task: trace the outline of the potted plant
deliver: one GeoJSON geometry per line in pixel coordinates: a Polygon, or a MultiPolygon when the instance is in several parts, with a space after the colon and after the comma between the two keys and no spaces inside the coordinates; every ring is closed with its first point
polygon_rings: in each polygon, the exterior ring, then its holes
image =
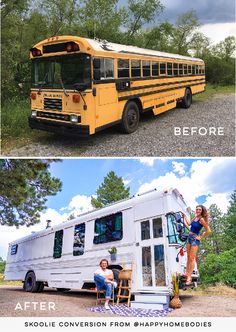
{"type": "Polygon", "coordinates": [[[176,308],[180,308],[182,307],[182,303],[179,297],[179,287],[178,280],[176,274],[172,274],[172,278],[173,292],[173,297],[171,301],[170,302],[170,307],[176,309],[176,308]]]}
{"type": "Polygon", "coordinates": [[[112,247],[107,251],[110,253],[111,261],[115,261],[116,260],[117,248],[114,246],[112,247]]]}

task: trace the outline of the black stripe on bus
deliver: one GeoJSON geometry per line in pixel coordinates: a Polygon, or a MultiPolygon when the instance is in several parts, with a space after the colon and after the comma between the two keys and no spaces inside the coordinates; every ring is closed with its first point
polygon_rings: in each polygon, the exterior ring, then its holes
{"type": "Polygon", "coordinates": [[[167,105],[168,104],[175,102],[175,100],[171,100],[167,101],[167,105]]]}
{"type": "Polygon", "coordinates": [[[136,94],[132,95],[124,96],[118,98],[118,101],[121,101],[135,98],[145,96],[162,92],[166,92],[171,91],[177,89],[181,89],[187,87],[199,85],[201,85],[204,83],[195,83],[197,84],[188,85],[178,86],[173,88],[167,89],[166,89],[151,91],[143,93],[136,94]]]}
{"type": "Polygon", "coordinates": [[[160,80],[168,78],[174,78],[178,77],[183,78],[188,78],[192,77],[201,76],[205,77],[205,74],[196,74],[192,75],[192,74],[190,75],[172,75],[166,76],[168,75],[158,76],[154,76],[133,78],[127,77],[120,78],[114,79],[116,78],[109,79],[97,80],[93,80],[93,83],[96,84],[101,84],[117,82],[122,81],[133,81],[152,80],[160,80]]]}
{"type": "MultiPolygon", "coordinates": [[[[178,81],[170,82],[160,83],[148,85],[144,85],[135,87],[131,87],[124,90],[126,91],[125,92],[129,91],[133,91],[135,90],[151,88],[161,86],[177,84],[186,83],[196,82],[203,81],[200,83],[205,84],[205,79],[195,79],[197,80],[192,80],[178,81]]],[[[120,92],[124,92],[124,91],[120,91],[120,92]]]]}

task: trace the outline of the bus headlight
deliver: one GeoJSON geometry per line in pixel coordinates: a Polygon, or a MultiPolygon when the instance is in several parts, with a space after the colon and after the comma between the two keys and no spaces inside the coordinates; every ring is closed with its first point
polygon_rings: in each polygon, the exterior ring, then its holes
{"type": "Polygon", "coordinates": [[[37,111],[36,110],[32,110],[31,115],[33,117],[37,117],[37,111]]]}
{"type": "Polygon", "coordinates": [[[70,115],[70,121],[74,123],[78,123],[78,115],[70,115]]]}

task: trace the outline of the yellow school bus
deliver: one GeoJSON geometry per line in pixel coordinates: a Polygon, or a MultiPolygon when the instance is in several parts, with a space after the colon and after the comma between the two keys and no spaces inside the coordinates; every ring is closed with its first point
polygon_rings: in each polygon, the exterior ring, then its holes
{"type": "Polygon", "coordinates": [[[85,136],[93,134],[109,126],[119,124],[124,133],[133,133],[138,127],[140,114],[151,110],[156,115],[176,107],[177,103],[181,104],[183,108],[189,108],[192,101],[192,96],[205,90],[205,68],[203,60],[195,58],[107,42],[102,40],[84,38],[73,36],[55,36],[38,43],[30,49],[30,57],[32,61],[31,114],[29,118],[29,124],[31,128],[61,133],[67,133],[85,136]]]}

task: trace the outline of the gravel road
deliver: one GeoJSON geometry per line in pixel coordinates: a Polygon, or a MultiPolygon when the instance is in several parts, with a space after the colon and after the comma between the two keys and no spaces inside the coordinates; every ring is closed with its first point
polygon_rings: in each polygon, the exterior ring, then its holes
{"type": "MultiPolygon", "coordinates": [[[[15,316],[20,317],[25,316],[50,317],[76,317],[99,316],[115,316],[109,313],[104,314],[91,312],[90,308],[96,305],[96,296],[95,294],[72,291],[65,293],[59,293],[52,289],[47,288],[43,293],[27,293],[23,291],[21,287],[13,286],[0,286],[0,317],[11,317],[15,316]],[[26,310],[14,310],[19,302],[22,307],[25,302],[43,302],[47,304],[51,302],[55,303],[55,310],[33,310],[33,306],[26,310]]],[[[172,311],[167,317],[236,317],[236,297],[217,296],[209,296],[186,295],[182,294],[181,299],[183,304],[182,308],[172,311]]]]}
{"type": "Polygon", "coordinates": [[[97,134],[87,138],[74,138],[62,137],[53,134],[42,140],[17,149],[14,149],[4,155],[13,156],[53,156],[57,157],[72,156],[81,156],[85,157],[98,156],[152,156],[156,157],[169,156],[199,156],[235,156],[235,94],[218,94],[208,100],[194,102],[190,109],[185,109],[179,108],[171,110],[155,117],[149,113],[142,116],[139,128],[135,133],[128,135],[120,133],[117,128],[110,128],[97,134]],[[197,126],[197,133],[191,134],[188,128],[197,126]],[[175,127],[181,128],[181,135],[175,136],[175,127]],[[214,129],[209,128],[216,128],[216,132],[224,135],[214,135],[214,129]],[[189,135],[183,135],[183,127],[187,127],[184,132],[189,135]]]}

